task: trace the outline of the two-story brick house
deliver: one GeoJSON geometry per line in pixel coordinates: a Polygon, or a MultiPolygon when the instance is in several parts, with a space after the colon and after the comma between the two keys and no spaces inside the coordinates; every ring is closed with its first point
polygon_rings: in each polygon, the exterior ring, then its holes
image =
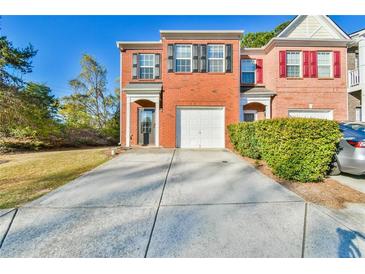
{"type": "Polygon", "coordinates": [[[249,121],[268,118],[302,116],[341,120],[347,120],[346,55],[349,37],[326,16],[297,16],[286,29],[262,48],[251,49],[239,47],[243,31],[160,31],[161,40],[156,42],[117,42],[121,55],[121,144],[126,146],[139,145],[149,145],[166,147],[205,148],[216,148],[230,146],[226,125],[240,121],[249,121]]]}

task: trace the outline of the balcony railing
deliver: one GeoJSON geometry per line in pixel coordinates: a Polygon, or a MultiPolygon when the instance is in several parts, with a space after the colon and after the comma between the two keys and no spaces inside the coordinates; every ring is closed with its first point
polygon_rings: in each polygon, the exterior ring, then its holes
{"type": "Polygon", "coordinates": [[[352,70],[348,71],[348,84],[350,88],[359,85],[360,82],[359,71],[357,68],[356,70],[352,70]]]}

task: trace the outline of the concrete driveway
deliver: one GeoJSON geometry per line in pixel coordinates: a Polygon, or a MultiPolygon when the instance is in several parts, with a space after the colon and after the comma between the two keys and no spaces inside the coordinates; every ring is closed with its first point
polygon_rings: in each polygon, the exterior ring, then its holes
{"type": "Polygon", "coordinates": [[[362,230],[337,220],[327,211],[305,202],[296,195],[262,174],[231,152],[224,150],[196,150],[141,149],[128,151],[70,183],[19,209],[0,212],[0,257],[7,257],[360,257],[365,256],[365,238],[362,230]]]}

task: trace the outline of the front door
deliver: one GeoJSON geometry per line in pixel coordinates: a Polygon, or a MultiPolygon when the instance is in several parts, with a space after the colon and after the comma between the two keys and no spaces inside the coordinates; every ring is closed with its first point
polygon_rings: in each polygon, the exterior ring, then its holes
{"type": "Polygon", "coordinates": [[[138,143],[141,145],[154,145],[155,143],[155,110],[153,109],[141,108],[139,110],[139,125],[138,129],[139,133],[138,143]]]}

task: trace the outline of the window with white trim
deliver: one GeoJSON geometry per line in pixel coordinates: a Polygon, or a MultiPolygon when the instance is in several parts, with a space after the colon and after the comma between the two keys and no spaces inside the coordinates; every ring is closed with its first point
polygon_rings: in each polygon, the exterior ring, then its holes
{"type": "Polygon", "coordinates": [[[155,55],[153,54],[139,54],[139,78],[142,79],[154,79],[155,55]]]}
{"type": "Polygon", "coordinates": [[[301,77],[301,52],[299,51],[287,51],[286,54],[286,71],[287,77],[297,77],[297,78],[301,77]]]}
{"type": "Polygon", "coordinates": [[[211,44],[207,46],[208,64],[208,72],[224,72],[224,45],[213,45],[211,44]]]}
{"type": "Polygon", "coordinates": [[[317,58],[318,74],[318,78],[328,78],[332,77],[332,52],[317,52],[317,58]]]}
{"type": "Polygon", "coordinates": [[[192,45],[175,45],[175,71],[178,72],[191,72],[192,70],[192,45]]]}
{"type": "Polygon", "coordinates": [[[241,82],[245,84],[255,84],[256,80],[256,60],[250,59],[242,59],[241,62],[241,82]]]}

